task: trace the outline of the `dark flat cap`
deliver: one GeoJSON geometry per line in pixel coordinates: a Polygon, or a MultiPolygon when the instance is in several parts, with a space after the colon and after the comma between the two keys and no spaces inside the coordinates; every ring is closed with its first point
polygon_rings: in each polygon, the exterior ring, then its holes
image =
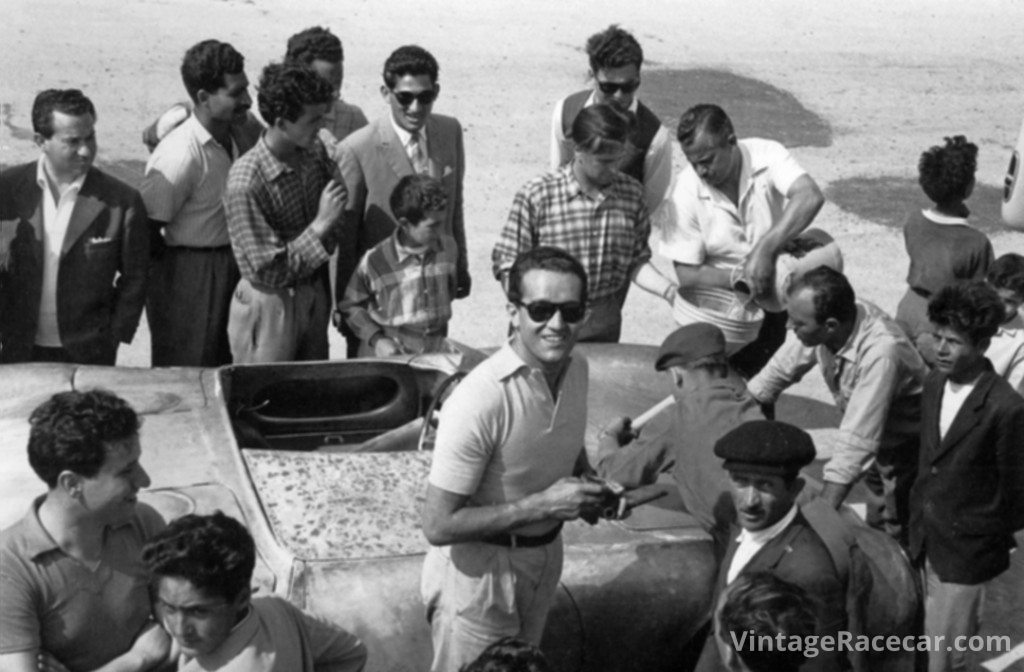
{"type": "Polygon", "coordinates": [[[761,473],[780,475],[795,473],[815,459],[816,451],[812,438],[806,431],[788,423],[764,420],[757,420],[744,423],[722,436],[714,446],[714,454],[723,459],[725,470],[746,470],[761,473]]]}
{"type": "Polygon", "coordinates": [[[693,323],[680,327],[674,331],[665,339],[660,347],[655,366],[656,370],[662,371],[671,366],[681,366],[706,356],[725,352],[726,346],[725,338],[721,330],[712,324],[704,323],[693,323]]]}

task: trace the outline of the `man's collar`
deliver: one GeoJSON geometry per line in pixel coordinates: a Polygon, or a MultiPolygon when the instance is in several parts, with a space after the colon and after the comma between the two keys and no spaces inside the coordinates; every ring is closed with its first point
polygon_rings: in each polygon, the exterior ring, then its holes
{"type": "Polygon", "coordinates": [[[924,217],[931,222],[940,225],[954,225],[969,226],[967,218],[963,216],[953,216],[940,213],[934,209],[923,209],[921,212],[924,217]]]}
{"type": "Polygon", "coordinates": [[[390,237],[393,245],[396,258],[399,263],[403,263],[411,257],[420,257],[433,252],[434,253],[439,252],[442,246],[440,239],[436,240],[433,245],[418,249],[413,249],[402,244],[400,238],[399,233],[400,229],[397,227],[390,237]]]}
{"type": "Polygon", "coordinates": [[[843,358],[852,362],[856,357],[855,352],[859,342],[863,337],[863,327],[866,317],[867,312],[865,306],[858,301],[856,304],[856,318],[850,333],[844,344],[836,351],[834,356],[837,358],[843,358]]]}
{"type": "Polygon", "coordinates": [[[756,531],[749,531],[743,528],[737,538],[738,543],[748,542],[762,546],[782,533],[794,520],[798,512],[798,507],[794,503],[790,510],[778,521],[770,527],[756,531]]]}
{"type": "MultiPolygon", "coordinates": [[[[284,173],[294,171],[289,165],[282,161],[272,152],[266,139],[267,130],[264,130],[261,134],[259,139],[253,149],[257,153],[257,157],[268,180],[272,181],[284,173]]],[[[296,151],[301,152],[306,151],[297,147],[296,151]]]]}
{"type": "Polygon", "coordinates": [[[57,543],[43,527],[39,517],[39,509],[46,498],[46,494],[35,498],[22,522],[21,550],[26,557],[33,559],[45,553],[61,549],[57,543]]]}
{"type": "MultiPolygon", "coordinates": [[[[37,163],[36,180],[37,183],[43,191],[51,192],[53,185],[45,166],[46,158],[45,154],[41,154],[37,163]]],[[[89,169],[75,180],[62,188],[58,188],[58,192],[62,196],[70,191],[79,192],[91,168],[91,165],[89,169]]]]}

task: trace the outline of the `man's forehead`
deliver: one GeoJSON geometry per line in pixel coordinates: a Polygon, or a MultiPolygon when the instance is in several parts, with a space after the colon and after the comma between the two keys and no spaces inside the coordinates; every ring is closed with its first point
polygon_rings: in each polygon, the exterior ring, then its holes
{"type": "Polygon", "coordinates": [[[139,459],[141,455],[141,446],[139,438],[136,433],[128,437],[114,441],[110,441],[104,442],[105,449],[105,456],[104,465],[115,463],[126,464],[139,459]]]}
{"type": "Polygon", "coordinates": [[[68,114],[59,110],[53,110],[52,115],[54,132],[58,133],[62,132],[67,133],[87,132],[91,131],[95,121],[93,115],[89,113],[85,113],[81,115],[74,115],[68,114]]]}
{"type": "Polygon", "coordinates": [[[594,77],[600,81],[619,83],[635,80],[639,75],[639,68],[634,64],[628,64],[620,66],[598,68],[594,77]]]}
{"type": "Polygon", "coordinates": [[[530,269],[523,275],[521,283],[522,294],[524,302],[554,298],[561,300],[568,298],[578,300],[582,297],[582,284],[579,277],[571,273],[542,269],[530,269]]]}
{"type": "Polygon", "coordinates": [[[398,78],[393,89],[395,91],[409,91],[414,93],[426,90],[432,89],[434,84],[428,74],[420,74],[416,75],[410,74],[405,74],[398,78]]]}

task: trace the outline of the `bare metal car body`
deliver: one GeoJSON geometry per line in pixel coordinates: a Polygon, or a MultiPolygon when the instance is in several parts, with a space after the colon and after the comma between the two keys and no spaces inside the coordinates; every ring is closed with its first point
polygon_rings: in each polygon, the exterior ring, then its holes
{"type": "MultiPolygon", "coordinates": [[[[461,364],[449,356],[422,356],[414,358],[227,367],[220,369],[138,369],[41,364],[0,366],[0,528],[19,519],[44,488],[28,466],[25,454],[30,410],[58,391],[102,387],[125,397],[142,416],[143,464],[154,483],[141,497],[168,517],[220,509],[245,521],[256,540],[259,556],[256,580],[262,591],[273,592],[360,635],[370,648],[369,670],[403,672],[429,669],[430,633],[419,594],[420,569],[427,544],[419,528],[419,512],[431,453],[416,451],[415,429],[436,390],[461,364]]],[[[687,515],[647,504],[624,521],[575,522],[564,527],[565,569],[543,643],[557,670],[680,670],[687,643],[708,618],[716,569],[711,540],[687,515]]],[[[665,384],[653,370],[654,349],[643,346],[581,346],[590,363],[588,442],[592,446],[598,427],[617,415],[637,415],[666,395],[665,384]]]]}

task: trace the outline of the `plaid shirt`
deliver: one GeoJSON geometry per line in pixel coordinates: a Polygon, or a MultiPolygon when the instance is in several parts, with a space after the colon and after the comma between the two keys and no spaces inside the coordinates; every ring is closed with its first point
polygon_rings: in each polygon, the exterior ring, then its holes
{"type": "Polygon", "coordinates": [[[235,162],[229,173],[225,202],[229,237],[242,277],[259,286],[279,289],[291,287],[309,278],[327,261],[335,245],[334,239],[323,241],[308,227],[317,215],[322,190],[335,175],[336,169],[318,140],[312,153],[299,149],[300,157],[296,168],[289,167],[272,154],[263,135],[252,149],[235,162]]]}
{"type": "Polygon", "coordinates": [[[457,248],[454,238],[443,234],[438,247],[417,255],[400,244],[397,231],[365,253],[351,279],[339,307],[353,331],[365,342],[385,327],[400,327],[433,332],[443,329],[452,316],[451,304],[455,293],[457,248]]]}
{"type": "Polygon", "coordinates": [[[650,225],[642,184],[619,172],[614,181],[594,195],[586,194],[572,173],[572,162],[557,171],[529,181],[516,195],[507,221],[492,252],[492,266],[495,276],[500,280],[511,267],[518,254],[541,244],[562,248],[574,255],[585,267],[588,279],[588,297],[593,302],[614,296],[627,287],[634,270],[651,258],[649,244],[650,225]]]}

